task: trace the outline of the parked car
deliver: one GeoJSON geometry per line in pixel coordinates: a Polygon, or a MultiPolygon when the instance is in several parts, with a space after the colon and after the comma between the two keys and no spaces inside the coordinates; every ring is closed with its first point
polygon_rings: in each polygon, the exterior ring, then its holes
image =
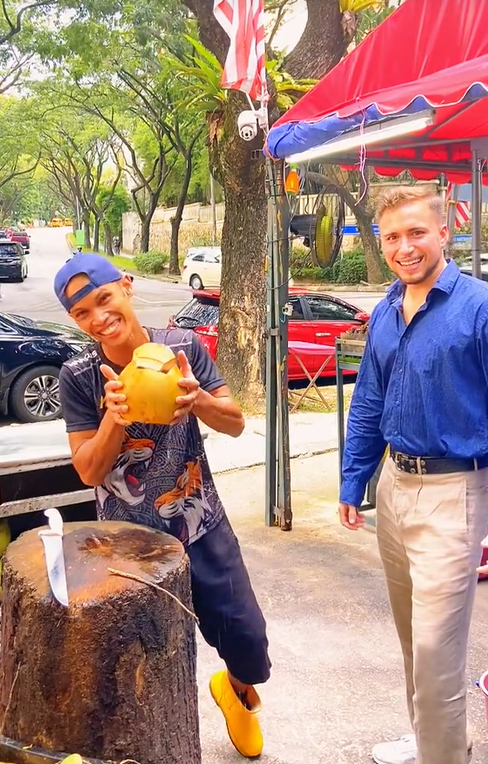
{"type": "Polygon", "coordinates": [[[0,283],[21,282],[28,276],[28,263],[23,248],[19,243],[10,241],[9,239],[0,239],[0,283]]]}
{"type": "Polygon", "coordinates": [[[61,416],[61,408],[58,378],[60,369],[65,360],[82,351],[90,342],[90,338],[77,328],[61,324],[36,320],[8,313],[0,313],[0,413],[4,415],[9,414],[22,423],[31,422],[50,421],[61,416]]]}
{"type": "MultiPolygon", "coordinates": [[[[200,290],[220,286],[221,278],[221,248],[209,246],[207,247],[198,247],[190,248],[184,261],[182,271],[182,281],[195,290],[200,290]]],[[[289,283],[291,287],[294,282],[290,279],[289,283]]]]}
{"type": "Polygon", "coordinates": [[[221,251],[220,247],[195,247],[188,250],[183,264],[182,273],[182,280],[193,289],[203,289],[209,287],[219,286],[221,277],[221,251]]]}
{"type": "Polygon", "coordinates": [[[14,229],[10,229],[8,232],[8,237],[11,241],[19,243],[22,247],[26,255],[30,252],[30,238],[26,231],[22,231],[14,229]]]}
{"type": "MultiPolygon", "coordinates": [[[[328,346],[333,352],[336,338],[352,327],[364,324],[369,320],[369,315],[357,307],[334,296],[309,291],[296,287],[290,289],[288,302],[290,311],[288,326],[289,342],[308,343],[312,345],[328,346]]],[[[217,352],[220,289],[194,291],[192,299],[176,314],[170,318],[169,325],[193,329],[215,360],[217,352]]],[[[288,372],[290,380],[301,380],[306,378],[304,372],[295,356],[301,357],[299,350],[289,354],[288,372]]],[[[323,360],[323,354],[314,355],[309,347],[303,357],[304,365],[312,375],[318,371],[323,360]]],[[[322,372],[321,377],[335,377],[336,371],[334,356],[322,372]]]]}

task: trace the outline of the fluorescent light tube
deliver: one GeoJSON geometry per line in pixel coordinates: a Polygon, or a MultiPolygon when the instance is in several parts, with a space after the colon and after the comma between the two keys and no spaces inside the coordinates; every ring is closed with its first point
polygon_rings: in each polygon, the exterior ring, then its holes
{"type": "Polygon", "coordinates": [[[342,153],[393,138],[418,132],[433,124],[434,120],[434,112],[423,112],[415,117],[397,118],[365,128],[363,131],[355,130],[339,138],[295,154],[285,157],[288,164],[298,164],[307,163],[324,157],[342,153]]]}

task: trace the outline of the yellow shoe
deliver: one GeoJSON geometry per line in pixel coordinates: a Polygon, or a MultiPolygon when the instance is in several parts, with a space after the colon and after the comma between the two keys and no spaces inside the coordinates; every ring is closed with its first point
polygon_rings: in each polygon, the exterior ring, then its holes
{"type": "Polygon", "coordinates": [[[215,702],[221,710],[225,719],[229,736],[234,746],[243,757],[254,758],[261,754],[263,747],[263,739],[259,723],[256,714],[261,708],[259,696],[253,687],[249,687],[247,694],[247,699],[252,708],[251,712],[241,702],[230,682],[227,671],[224,670],[216,673],[210,680],[210,692],[215,702]]]}

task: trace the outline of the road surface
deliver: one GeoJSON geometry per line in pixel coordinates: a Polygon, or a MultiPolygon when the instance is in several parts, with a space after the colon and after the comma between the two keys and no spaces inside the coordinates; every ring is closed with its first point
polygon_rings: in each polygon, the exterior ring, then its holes
{"type": "MultiPolygon", "coordinates": [[[[29,268],[29,277],[21,284],[3,284],[1,288],[2,298],[0,302],[0,311],[17,313],[33,318],[71,323],[71,320],[55,297],[52,284],[56,273],[71,253],[66,242],[67,228],[31,229],[31,252],[28,256],[29,268]]],[[[169,317],[180,309],[191,297],[191,291],[185,285],[135,277],[134,284],[134,305],[143,324],[158,327],[166,326],[169,317]]]]}
{"type": "MultiPolygon", "coordinates": [[[[53,291],[53,282],[56,272],[71,254],[66,241],[69,228],[51,229],[31,229],[31,252],[29,256],[29,278],[22,284],[5,284],[1,286],[2,296],[0,303],[0,311],[18,313],[33,318],[71,323],[71,320],[57,300],[53,291]]],[[[151,326],[165,326],[170,316],[181,308],[191,297],[191,291],[184,285],[137,277],[134,282],[134,305],[143,324],[151,326]]],[[[338,292],[336,296],[357,306],[362,310],[370,312],[383,295],[365,292],[338,292]]]]}

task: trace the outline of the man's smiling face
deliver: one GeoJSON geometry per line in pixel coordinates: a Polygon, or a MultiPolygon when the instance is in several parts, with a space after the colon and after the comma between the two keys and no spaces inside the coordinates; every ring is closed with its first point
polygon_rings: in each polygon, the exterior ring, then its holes
{"type": "MultiPolygon", "coordinates": [[[[105,285],[93,290],[76,302],[69,313],[80,328],[101,344],[108,347],[116,347],[127,343],[133,332],[135,317],[130,300],[132,288],[130,279],[124,275],[120,280],[105,285]]],[[[69,299],[90,282],[85,273],[73,277],[66,287],[66,295],[69,299]]]]}
{"type": "Polygon", "coordinates": [[[379,225],[382,249],[389,268],[407,285],[420,284],[427,281],[435,281],[445,265],[443,250],[448,240],[448,230],[426,200],[405,203],[384,211],[379,221],[379,225]]]}

